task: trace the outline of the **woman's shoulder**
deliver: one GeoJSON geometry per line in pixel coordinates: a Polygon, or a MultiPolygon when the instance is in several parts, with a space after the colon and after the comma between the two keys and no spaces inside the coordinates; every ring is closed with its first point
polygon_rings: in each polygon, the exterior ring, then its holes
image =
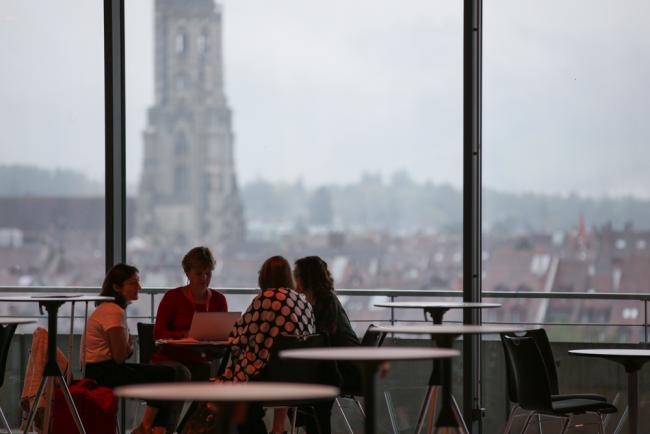
{"type": "Polygon", "coordinates": [[[91,315],[91,318],[95,320],[99,320],[106,317],[125,316],[125,310],[120,306],[116,303],[112,302],[104,302],[97,306],[91,315]]]}
{"type": "Polygon", "coordinates": [[[97,306],[95,310],[95,312],[96,312],[117,313],[115,312],[124,313],[125,309],[121,307],[121,306],[114,302],[108,301],[109,302],[104,302],[97,306]]]}
{"type": "Polygon", "coordinates": [[[170,289],[165,292],[162,299],[174,299],[178,297],[182,297],[184,296],[183,289],[185,287],[179,287],[171,289],[170,289]]]}
{"type": "Polygon", "coordinates": [[[300,301],[300,305],[308,303],[303,294],[301,294],[290,288],[281,287],[279,288],[268,288],[262,291],[253,299],[253,304],[256,300],[264,305],[264,301],[269,300],[272,302],[278,301],[283,304],[288,304],[292,307],[300,301]]]}

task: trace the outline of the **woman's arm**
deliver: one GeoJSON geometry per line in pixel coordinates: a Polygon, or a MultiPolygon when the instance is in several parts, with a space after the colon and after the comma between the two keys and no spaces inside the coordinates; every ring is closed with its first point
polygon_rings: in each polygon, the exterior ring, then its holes
{"type": "Polygon", "coordinates": [[[125,331],[122,327],[114,327],[106,331],[108,335],[109,341],[109,345],[111,352],[113,360],[119,364],[123,363],[129,356],[133,350],[126,338],[125,331]]]}
{"type": "Polygon", "coordinates": [[[186,331],[180,330],[174,330],[172,326],[175,312],[178,308],[177,303],[174,302],[173,297],[169,294],[165,294],[159,305],[154,326],[154,339],[161,339],[180,338],[185,337],[186,331]]]}

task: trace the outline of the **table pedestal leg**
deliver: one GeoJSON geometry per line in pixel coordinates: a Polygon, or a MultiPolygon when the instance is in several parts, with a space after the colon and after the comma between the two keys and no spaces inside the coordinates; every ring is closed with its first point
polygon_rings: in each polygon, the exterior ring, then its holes
{"type": "MultiPolygon", "coordinates": [[[[451,386],[452,382],[452,359],[444,359],[440,361],[442,368],[442,375],[441,379],[442,387],[442,406],[436,422],[436,433],[442,432],[449,433],[469,433],[468,429],[457,404],[452,394],[451,386]]],[[[442,348],[452,348],[455,336],[446,336],[437,338],[442,348]]]]}
{"type": "Polygon", "coordinates": [[[629,431],[628,429],[629,434],[638,434],[638,370],[633,371],[628,371],[628,398],[629,416],[628,421],[629,431]]]}
{"type": "Polygon", "coordinates": [[[364,430],[365,434],[376,434],[376,419],[375,375],[379,364],[375,362],[369,363],[360,363],[359,366],[362,373],[362,384],[363,388],[366,412],[365,423],[365,428],[364,430]]]}
{"type": "MultiPolygon", "coordinates": [[[[442,361],[438,359],[434,359],[432,369],[428,383],[428,387],[427,392],[419,413],[415,431],[416,434],[419,434],[423,428],[427,411],[429,412],[430,419],[434,417],[437,402],[438,390],[437,390],[442,384],[442,379],[441,374],[443,370],[442,365],[442,361]]],[[[432,432],[430,428],[428,432],[432,432]]]]}
{"type": "Polygon", "coordinates": [[[432,432],[433,419],[437,405],[437,401],[440,385],[429,384],[427,391],[419,412],[415,430],[415,434],[419,434],[421,432],[424,425],[427,414],[429,415],[428,419],[429,423],[428,432],[432,432]]]}

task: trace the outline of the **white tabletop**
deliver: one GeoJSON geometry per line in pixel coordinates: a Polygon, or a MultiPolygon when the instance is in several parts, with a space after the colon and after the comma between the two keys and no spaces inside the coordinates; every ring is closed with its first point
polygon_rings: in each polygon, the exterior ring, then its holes
{"type": "Polygon", "coordinates": [[[442,324],[440,325],[414,325],[392,326],[378,326],[371,329],[375,332],[406,334],[456,335],[475,334],[493,334],[522,332],[528,329],[522,326],[517,326],[497,324],[470,325],[458,324],[442,324]]]}
{"type": "Polygon", "coordinates": [[[11,325],[15,324],[20,325],[34,323],[38,322],[34,319],[24,318],[0,318],[0,324],[3,325],[11,325]]]}
{"type": "Polygon", "coordinates": [[[485,308],[497,308],[502,306],[498,303],[470,302],[438,301],[404,301],[402,302],[393,302],[377,303],[373,306],[380,307],[394,308],[417,309],[437,308],[442,309],[462,309],[485,308]]]}
{"type": "Polygon", "coordinates": [[[290,383],[252,382],[248,383],[166,383],[133,385],[114,388],[114,394],[119,397],[142,399],[196,401],[236,402],[250,402],[285,401],[309,399],[330,399],[338,396],[339,391],[336,387],[321,385],[290,383]]]}
{"type": "Polygon", "coordinates": [[[286,350],[279,353],[281,358],[308,360],[322,360],[371,361],[383,361],[418,360],[456,357],[460,355],[458,351],[449,349],[431,348],[403,347],[327,347],[323,348],[317,348],[286,350]]]}
{"type": "Polygon", "coordinates": [[[38,294],[40,295],[28,296],[4,296],[0,297],[0,301],[5,302],[46,302],[50,301],[69,302],[79,302],[102,301],[114,300],[114,297],[94,295],[66,294],[38,294]]]}
{"type": "Polygon", "coordinates": [[[604,357],[636,358],[650,358],[650,349],[621,349],[611,348],[609,349],[590,349],[570,350],[569,353],[571,354],[583,356],[604,357]]]}

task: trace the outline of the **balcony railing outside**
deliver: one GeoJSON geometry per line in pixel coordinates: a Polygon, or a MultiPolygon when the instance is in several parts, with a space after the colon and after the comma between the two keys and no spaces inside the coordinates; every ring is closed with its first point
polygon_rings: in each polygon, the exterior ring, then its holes
{"type": "MultiPolygon", "coordinates": [[[[625,408],[626,375],[619,366],[605,361],[572,357],[567,354],[568,349],[591,347],[595,345],[592,339],[582,339],[582,342],[553,342],[555,354],[560,361],[559,371],[562,391],[587,391],[604,394],[616,402],[620,409],[619,414],[609,418],[607,432],[618,432],[624,425],[620,420],[625,408]]],[[[626,336],[639,336],[627,340],[648,345],[648,323],[647,310],[650,294],[618,293],[549,293],[527,292],[491,292],[483,294],[484,299],[500,300],[506,304],[510,300],[521,300],[527,303],[535,301],[574,300],[615,303],[637,306],[642,315],[635,321],[616,323],[598,321],[592,322],[577,322],[555,321],[551,322],[515,321],[526,325],[535,324],[546,327],[554,340],[563,341],[568,331],[580,328],[599,330],[613,328],[636,331],[626,336]]],[[[430,368],[430,363],[395,364],[386,379],[381,380],[380,390],[387,402],[381,425],[384,432],[391,432],[395,429],[408,432],[413,426],[430,368]]],[[[507,402],[502,349],[496,337],[489,337],[483,340],[483,406],[486,410],[483,433],[498,432],[505,420],[507,402]]],[[[13,341],[0,403],[5,410],[12,426],[18,426],[20,411],[18,405],[30,344],[32,327],[21,327],[13,341]]],[[[382,301],[403,299],[458,298],[462,293],[455,291],[422,291],[387,289],[337,289],[338,295],[349,299],[351,305],[370,307],[380,296],[382,301]]],[[[67,305],[61,310],[59,345],[65,352],[69,352],[76,378],[80,376],[78,358],[79,338],[83,325],[85,310],[83,303],[77,303],[74,310],[75,327],[70,326],[71,309],[67,305]],[[74,340],[70,341],[66,335],[72,332],[74,340]]],[[[426,321],[421,312],[412,312],[410,316],[396,309],[375,309],[370,316],[366,310],[361,318],[356,309],[348,309],[359,334],[371,323],[393,323],[426,321]]],[[[158,301],[166,288],[146,288],[141,291],[141,298],[129,313],[130,329],[135,330],[135,322],[141,321],[148,322],[153,321],[158,301]]],[[[98,293],[100,288],[88,287],[2,287],[0,293],[98,293]]],[[[228,295],[232,310],[244,308],[257,290],[252,288],[228,288],[219,290],[228,295]]],[[[3,307],[0,316],[34,317],[44,320],[33,304],[18,304],[3,307]]],[[[641,403],[650,383],[650,375],[641,371],[640,379],[641,403]]],[[[338,412],[334,408],[334,426],[337,432],[346,432],[338,412]]],[[[461,403],[462,379],[459,374],[454,380],[454,390],[461,403]]],[[[347,410],[352,416],[353,425],[360,426],[361,420],[351,406],[347,410]]],[[[597,346],[626,346],[620,342],[609,340],[609,342],[599,342],[597,346]]],[[[411,345],[428,345],[428,339],[408,340],[411,345]]],[[[549,432],[553,432],[554,420],[543,421],[549,432]]],[[[407,342],[388,340],[388,345],[402,345],[407,342]]],[[[449,320],[460,318],[450,311],[449,320]]],[[[649,419],[640,426],[650,426],[649,419]]],[[[460,359],[454,363],[462,364],[460,359]]]]}

